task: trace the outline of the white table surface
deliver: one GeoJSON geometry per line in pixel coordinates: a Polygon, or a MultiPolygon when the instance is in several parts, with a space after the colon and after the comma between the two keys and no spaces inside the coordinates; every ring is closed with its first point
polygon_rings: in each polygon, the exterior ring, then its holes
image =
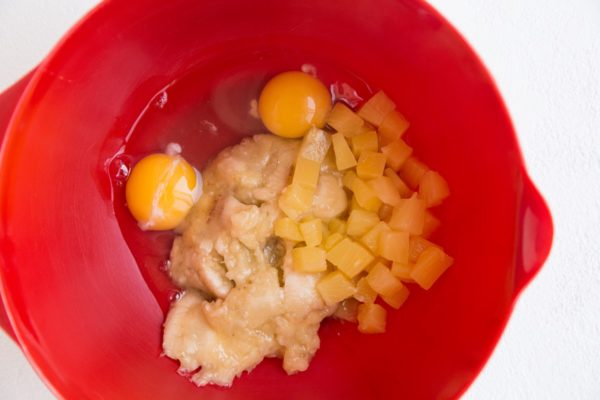
{"type": "MultiPolygon", "coordinates": [[[[464,35],[479,53],[495,77],[513,118],[531,176],[545,196],[553,213],[555,228],[554,246],[549,259],[542,271],[520,298],[506,331],[487,366],[463,399],[600,399],[600,0],[430,0],[464,35]]],[[[64,32],[97,1],[90,0],[0,0],[0,91],[39,62],[64,32]]],[[[15,344],[0,332],[0,399],[53,399],[52,395],[35,374],[15,344]]]]}

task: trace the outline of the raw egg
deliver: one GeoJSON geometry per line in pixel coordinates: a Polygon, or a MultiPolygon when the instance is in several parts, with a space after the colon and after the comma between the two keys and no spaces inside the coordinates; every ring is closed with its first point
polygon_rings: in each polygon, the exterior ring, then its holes
{"type": "Polygon", "coordinates": [[[275,76],[266,84],[261,93],[258,104],[258,110],[260,118],[269,131],[277,135],[288,138],[297,138],[302,136],[313,126],[322,128],[325,122],[326,117],[331,108],[331,97],[327,88],[320,80],[300,71],[288,71],[275,76]]]}
{"type": "Polygon", "coordinates": [[[171,154],[157,153],[146,156],[135,165],[126,184],[126,200],[129,209],[141,228],[145,230],[170,230],[180,224],[194,204],[200,197],[202,190],[202,179],[200,173],[178,154],[171,154]]]}

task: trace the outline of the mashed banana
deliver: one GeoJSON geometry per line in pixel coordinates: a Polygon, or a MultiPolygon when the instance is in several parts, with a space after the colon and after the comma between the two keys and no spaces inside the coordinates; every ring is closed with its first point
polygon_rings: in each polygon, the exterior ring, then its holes
{"type": "MultiPolygon", "coordinates": [[[[170,274],[175,283],[186,291],[172,307],[165,322],[163,345],[166,355],[180,362],[182,372],[193,373],[192,380],[198,385],[214,384],[228,386],[244,371],[250,371],[266,357],[283,358],[283,367],[289,374],[306,370],[319,345],[318,329],[321,321],[335,311],[336,306],[326,306],[316,289],[321,273],[306,274],[293,271],[290,253],[293,243],[274,236],[274,222],[283,215],[277,204],[279,196],[288,183],[301,141],[284,139],[271,135],[257,135],[221,152],[204,172],[204,193],[186,219],[172,248],[170,274]]],[[[333,218],[346,210],[347,202],[341,176],[333,164],[324,161],[311,213],[320,218],[333,218]]]]}

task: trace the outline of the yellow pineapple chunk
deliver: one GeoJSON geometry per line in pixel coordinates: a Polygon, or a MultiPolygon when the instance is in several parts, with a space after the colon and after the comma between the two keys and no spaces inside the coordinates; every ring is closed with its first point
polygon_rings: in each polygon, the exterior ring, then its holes
{"type": "Polygon", "coordinates": [[[353,210],[363,210],[371,212],[378,213],[379,208],[380,210],[381,202],[379,201],[374,201],[367,204],[367,207],[363,207],[359,205],[356,199],[356,196],[352,196],[349,208],[350,213],[353,210]]]}
{"type": "Polygon", "coordinates": [[[358,158],[363,151],[371,151],[375,152],[379,149],[377,133],[374,131],[368,131],[356,135],[351,138],[351,143],[353,154],[358,158]]]}
{"type": "Polygon", "coordinates": [[[381,153],[370,151],[363,151],[360,155],[357,163],[356,170],[358,177],[365,180],[372,179],[382,176],[386,163],[386,156],[381,153]]]}
{"type": "Polygon", "coordinates": [[[300,231],[307,246],[311,247],[319,245],[323,239],[323,228],[321,220],[316,218],[314,219],[300,223],[299,226],[300,231]]]}
{"type": "Polygon", "coordinates": [[[412,236],[409,240],[409,261],[415,263],[422,252],[427,248],[431,246],[437,246],[437,245],[426,239],[420,236],[412,236]]]}
{"type": "Polygon", "coordinates": [[[383,307],[375,303],[369,303],[371,302],[359,305],[357,314],[358,326],[358,330],[362,333],[369,334],[384,333],[386,328],[386,320],[387,312],[383,307]]]}
{"type": "Polygon", "coordinates": [[[356,159],[345,138],[342,133],[336,133],[331,135],[331,139],[333,146],[336,162],[336,168],[340,171],[356,166],[356,159]]]}
{"type": "Polygon", "coordinates": [[[337,319],[355,323],[357,322],[357,315],[359,303],[356,299],[352,298],[347,298],[338,304],[337,308],[332,316],[337,319]]]}
{"type": "Polygon", "coordinates": [[[370,287],[381,296],[391,296],[402,289],[403,286],[400,280],[393,275],[388,267],[381,263],[376,263],[367,275],[366,279],[370,287]]]}
{"type": "Polygon", "coordinates": [[[391,177],[385,176],[379,176],[367,182],[371,188],[372,188],[378,197],[383,203],[393,206],[399,205],[402,199],[401,195],[393,181],[391,177]]]}
{"type": "Polygon", "coordinates": [[[327,238],[324,242],[324,243],[323,247],[328,251],[332,249],[334,247],[340,242],[344,239],[344,235],[340,233],[336,232],[335,232],[328,236],[327,238]]]}
{"type": "Polygon", "coordinates": [[[392,274],[402,281],[411,283],[415,281],[411,278],[411,273],[414,268],[414,263],[400,263],[394,262],[392,265],[390,270],[392,274]]]}
{"type": "Polygon", "coordinates": [[[385,231],[380,234],[377,254],[386,259],[395,262],[404,263],[408,263],[409,243],[409,235],[407,232],[391,231],[385,231]]]}
{"type": "Polygon", "coordinates": [[[352,191],[354,190],[354,181],[357,177],[357,176],[354,170],[350,170],[346,172],[345,172],[342,180],[344,187],[345,187],[352,191]]]}
{"type": "Polygon", "coordinates": [[[355,288],[351,281],[339,271],[334,271],[323,277],[316,285],[317,290],[327,305],[332,305],[340,302],[352,296],[355,292],[355,288]]]}
{"type": "Polygon", "coordinates": [[[369,249],[372,253],[376,253],[378,249],[379,243],[379,238],[382,232],[390,231],[391,230],[385,222],[381,221],[374,226],[366,233],[360,238],[360,242],[369,249]]]}
{"type": "Polygon", "coordinates": [[[399,139],[405,132],[408,128],[410,124],[402,114],[395,110],[387,114],[387,115],[379,126],[378,130],[380,139],[384,145],[390,143],[399,139]]]}
{"type": "Polygon", "coordinates": [[[277,220],[274,225],[274,233],[279,237],[293,241],[302,241],[303,237],[300,231],[297,223],[293,220],[287,217],[284,217],[277,220]]]}
{"type": "Polygon", "coordinates": [[[436,246],[430,246],[423,251],[419,257],[415,266],[411,273],[411,278],[424,289],[428,290],[442,274],[445,270],[451,266],[453,262],[453,258],[449,256],[440,248],[436,246]]]}
{"type": "Polygon", "coordinates": [[[413,150],[410,146],[408,146],[403,140],[399,139],[386,145],[381,148],[381,152],[385,155],[387,164],[391,168],[396,171],[399,170],[412,154],[413,150]]]}
{"type": "Polygon", "coordinates": [[[381,296],[382,300],[395,309],[399,309],[402,305],[407,299],[409,295],[409,291],[407,287],[403,285],[401,290],[389,296],[381,296]]]}
{"type": "Polygon", "coordinates": [[[327,270],[326,253],[323,249],[316,247],[299,247],[292,249],[292,261],[294,270],[300,272],[314,273],[315,272],[322,272],[327,270]]]}
{"type": "Polygon", "coordinates": [[[334,218],[330,220],[328,224],[328,228],[331,233],[336,233],[345,234],[347,226],[346,222],[338,218],[334,218]]]}
{"type": "Polygon", "coordinates": [[[301,146],[299,150],[298,157],[302,157],[316,162],[320,164],[323,162],[331,145],[331,140],[328,133],[313,126],[304,137],[301,146]]]}
{"type": "Polygon", "coordinates": [[[392,229],[409,233],[412,235],[422,235],[425,217],[425,206],[423,201],[414,194],[410,199],[403,199],[399,206],[394,207],[391,218],[388,224],[392,229]]]}
{"type": "Polygon", "coordinates": [[[372,125],[368,123],[365,121],[362,127],[355,132],[352,136],[357,136],[357,135],[369,133],[374,132],[376,133],[376,128],[372,125]]]}
{"type": "Polygon", "coordinates": [[[365,277],[361,277],[358,281],[356,285],[356,291],[354,295],[354,298],[363,303],[371,303],[376,300],[377,294],[369,285],[365,277]]]}
{"type": "Polygon", "coordinates": [[[367,210],[377,212],[380,206],[381,206],[381,202],[371,187],[364,181],[359,178],[355,178],[352,183],[354,195],[359,206],[367,210]]]}
{"type": "Polygon", "coordinates": [[[395,109],[395,105],[382,90],[375,93],[369,100],[362,105],[358,111],[359,116],[368,122],[379,127],[387,115],[395,109]]]}
{"type": "Polygon", "coordinates": [[[295,168],[292,180],[292,184],[299,185],[315,190],[317,186],[319,178],[321,164],[317,162],[303,157],[298,157],[295,168]]]}
{"type": "Polygon", "coordinates": [[[351,136],[359,132],[362,127],[363,127],[364,123],[363,119],[343,103],[337,102],[333,107],[328,116],[326,121],[329,126],[346,136],[351,136]]]}
{"type": "Polygon", "coordinates": [[[335,266],[348,277],[352,278],[365,269],[374,259],[373,255],[367,250],[359,244],[348,238],[344,238],[344,239],[327,252],[326,259],[335,266]]]}
{"type": "MultiPolygon", "coordinates": [[[[441,204],[443,200],[447,198],[450,194],[448,185],[446,181],[439,173],[429,170],[431,171],[426,172],[422,178],[419,185],[419,192],[420,196],[425,202],[426,207],[432,207],[441,204]]],[[[360,166],[360,159],[359,164],[360,166]]]]}
{"type": "Polygon", "coordinates": [[[411,156],[404,162],[399,172],[399,175],[402,180],[408,184],[410,188],[416,189],[419,185],[421,180],[426,173],[429,169],[425,164],[413,156],[411,156]]]}
{"type": "Polygon", "coordinates": [[[428,210],[426,210],[422,236],[426,238],[430,237],[439,227],[441,224],[440,220],[428,210]]]}
{"type": "Polygon", "coordinates": [[[278,204],[281,210],[289,217],[295,220],[299,219],[302,215],[310,209],[313,201],[315,190],[304,186],[292,184],[284,189],[278,201],[278,204]]]}
{"type": "Polygon", "coordinates": [[[393,184],[395,185],[398,190],[399,194],[403,197],[410,197],[413,192],[406,184],[396,173],[393,169],[387,167],[384,171],[384,175],[392,180],[393,184]]]}
{"type": "Polygon", "coordinates": [[[353,236],[355,237],[364,235],[366,233],[374,226],[380,221],[378,216],[376,213],[357,209],[353,209],[350,214],[347,221],[347,229],[346,231],[349,236],[353,236]]]}

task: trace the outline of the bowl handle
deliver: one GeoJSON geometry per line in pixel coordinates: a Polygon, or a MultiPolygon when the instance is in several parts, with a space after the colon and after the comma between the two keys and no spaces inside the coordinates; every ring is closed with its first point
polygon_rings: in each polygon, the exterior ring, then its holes
{"type": "MultiPolygon", "coordinates": [[[[5,133],[14,110],[24,90],[31,78],[35,69],[24,76],[17,82],[0,94],[0,146],[3,145],[5,133]]],[[[4,330],[16,343],[17,341],[15,335],[8,318],[2,301],[0,298],[0,328],[4,330]]]]}
{"type": "Polygon", "coordinates": [[[539,271],[547,258],[551,248],[553,237],[553,223],[549,209],[541,195],[531,181],[529,177],[525,176],[523,183],[523,188],[521,196],[521,203],[519,209],[519,222],[517,240],[516,246],[518,250],[515,265],[516,265],[515,276],[515,296],[525,287],[539,271]]]}

